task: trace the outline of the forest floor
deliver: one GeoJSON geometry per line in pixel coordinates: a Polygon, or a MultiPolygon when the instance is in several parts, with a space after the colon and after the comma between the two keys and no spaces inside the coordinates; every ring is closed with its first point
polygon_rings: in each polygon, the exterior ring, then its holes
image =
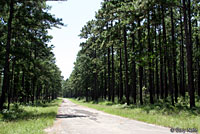
{"type": "Polygon", "coordinates": [[[105,113],[104,112],[78,105],[72,102],[68,99],[63,99],[63,103],[62,103],[60,108],[59,108],[56,120],[53,126],[46,129],[44,130],[49,134],[170,134],[170,128],[167,128],[138,121],[125,118],[118,116],[105,113]]]}

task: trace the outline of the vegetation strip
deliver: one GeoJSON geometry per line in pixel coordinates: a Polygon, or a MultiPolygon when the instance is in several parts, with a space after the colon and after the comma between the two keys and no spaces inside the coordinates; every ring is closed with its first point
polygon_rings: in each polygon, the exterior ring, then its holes
{"type": "Polygon", "coordinates": [[[0,134],[42,134],[44,133],[44,129],[48,127],[49,126],[53,125],[57,112],[58,108],[62,101],[62,99],[58,99],[49,103],[43,104],[38,104],[37,106],[27,105],[22,105],[14,104],[16,105],[11,105],[11,110],[9,111],[5,110],[1,113],[0,114],[0,134]]]}
{"type": "Polygon", "coordinates": [[[172,128],[189,129],[197,129],[200,134],[200,114],[198,110],[191,110],[183,107],[179,108],[175,107],[167,107],[171,105],[167,104],[161,105],[154,105],[134,106],[135,105],[128,106],[125,104],[115,104],[111,102],[107,101],[100,102],[95,104],[94,102],[85,102],[84,100],[80,100],[70,99],[71,101],[75,103],[102,111],[107,113],[116,115],[145,122],[158,125],[172,128]]]}

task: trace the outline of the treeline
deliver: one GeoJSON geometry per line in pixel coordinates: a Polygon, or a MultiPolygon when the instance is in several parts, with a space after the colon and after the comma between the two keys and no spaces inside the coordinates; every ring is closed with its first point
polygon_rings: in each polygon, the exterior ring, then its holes
{"type": "Polygon", "coordinates": [[[195,103],[200,96],[200,44],[199,40],[200,36],[200,1],[196,0],[108,0],[103,0],[101,8],[97,13],[94,20],[88,21],[81,31],[80,37],[87,40],[79,45],[83,48],[78,53],[74,69],[70,77],[64,84],[64,95],[70,97],[86,97],[86,101],[91,100],[97,101],[101,98],[113,101],[125,102],[129,105],[138,103],[143,104],[159,102],[163,102],[162,100],[169,102],[173,105],[183,101],[190,104],[190,108],[195,107],[195,103]]]}
{"type": "Polygon", "coordinates": [[[30,103],[34,104],[40,101],[46,102],[56,98],[60,92],[61,88],[61,80],[62,82],[61,72],[55,64],[55,57],[52,51],[53,47],[48,45],[48,44],[52,37],[48,35],[48,30],[52,27],[57,27],[63,25],[60,19],[56,18],[47,11],[51,8],[46,5],[45,1],[36,0],[32,1],[10,0],[1,0],[0,3],[0,86],[0,109],[2,110],[6,105],[9,110],[10,103],[30,103]]]}

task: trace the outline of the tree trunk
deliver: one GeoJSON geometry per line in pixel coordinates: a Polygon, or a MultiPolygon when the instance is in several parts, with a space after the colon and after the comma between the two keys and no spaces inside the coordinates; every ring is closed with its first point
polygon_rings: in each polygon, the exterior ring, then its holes
{"type": "Polygon", "coordinates": [[[128,61],[127,46],[127,36],[126,38],[127,34],[126,28],[124,25],[124,45],[125,59],[125,81],[126,95],[127,105],[131,104],[130,103],[130,100],[129,99],[130,93],[129,84],[128,85],[129,81],[128,75],[129,77],[128,70],[128,61]]]}
{"type": "Polygon", "coordinates": [[[184,42],[183,38],[184,40],[183,33],[183,28],[182,15],[182,11],[180,7],[180,20],[181,34],[181,39],[180,54],[180,63],[181,61],[180,70],[180,93],[185,99],[185,70],[184,55],[184,42]]]}
{"type": "MultiPolygon", "coordinates": [[[[40,93],[41,89],[40,84],[37,84],[36,97],[36,101],[37,105],[40,98],[40,93]]],[[[55,94],[54,93],[54,95],[55,95],[55,94]]]]}
{"type": "MultiPolygon", "coordinates": [[[[191,82],[189,82],[189,86],[188,86],[190,89],[189,94],[190,92],[190,105],[191,109],[193,107],[195,107],[195,93],[194,82],[193,67],[193,54],[192,47],[193,49],[192,33],[192,29],[191,14],[192,14],[191,11],[191,0],[188,0],[188,12],[189,28],[189,39],[190,44],[187,49],[188,56],[189,62],[188,61],[189,66],[188,68],[190,69],[187,69],[191,71],[188,71],[188,78],[189,76],[188,80],[191,82]]],[[[187,45],[186,46],[187,48],[187,45]]]]}
{"type": "Polygon", "coordinates": [[[165,98],[164,97],[164,91],[163,78],[163,54],[161,40],[161,28],[159,28],[159,48],[160,54],[159,52],[160,60],[160,85],[161,95],[161,99],[165,98]]]}
{"type": "MultiPolygon", "coordinates": [[[[159,74],[158,67],[158,52],[156,52],[156,69],[155,74],[156,86],[156,90],[157,100],[159,100],[159,93],[160,95],[159,88],[159,76],[158,72],[159,74]]],[[[156,33],[154,33],[155,39],[155,51],[158,51],[158,47],[157,44],[158,46],[157,41],[157,25],[155,21],[155,28],[154,32],[156,33]]]]}
{"type": "Polygon", "coordinates": [[[20,101],[19,100],[18,95],[19,97],[19,85],[18,87],[19,82],[19,78],[20,70],[17,69],[16,72],[16,74],[14,74],[14,84],[13,91],[14,95],[13,93],[14,97],[15,95],[14,100],[16,102],[20,101]]]}
{"type": "Polygon", "coordinates": [[[198,63],[198,95],[200,98],[200,63],[198,63]]]}
{"type": "MultiPolygon", "coordinates": [[[[94,93],[95,101],[98,102],[98,90],[97,79],[98,79],[97,76],[98,78],[97,73],[97,66],[95,62],[95,67],[94,80],[94,93]]],[[[95,57],[94,57],[96,60],[96,48],[94,51],[95,55],[95,57]]]]}
{"type": "MultiPolygon", "coordinates": [[[[140,104],[143,105],[143,97],[142,93],[143,83],[143,68],[141,64],[142,61],[140,59],[139,72],[139,80],[140,94],[140,104]]],[[[139,56],[140,55],[142,54],[142,49],[143,51],[141,41],[141,31],[142,30],[138,29],[138,41],[140,48],[139,56]]],[[[140,29],[140,22],[141,24],[139,17],[138,19],[138,26],[140,29]]]]}
{"type": "MultiPolygon", "coordinates": [[[[108,98],[107,97],[107,75],[106,66],[105,64],[104,68],[104,99],[108,98]]],[[[106,65],[106,62],[106,54],[104,54],[104,57],[105,59],[104,59],[106,65]]]]}
{"type": "Polygon", "coordinates": [[[168,90],[167,75],[167,45],[166,34],[165,19],[165,9],[163,5],[162,6],[162,18],[163,32],[163,38],[164,52],[164,84],[165,98],[169,97],[168,96],[168,90]]]}
{"type": "Polygon", "coordinates": [[[32,80],[32,97],[31,95],[32,106],[34,104],[35,94],[36,80],[35,75],[32,80]]]}
{"type": "Polygon", "coordinates": [[[110,48],[108,48],[108,101],[111,101],[111,91],[110,78],[110,69],[111,71],[110,62],[110,48]]]}
{"type": "Polygon", "coordinates": [[[33,70],[34,74],[33,78],[32,82],[33,80],[32,87],[32,104],[34,104],[35,96],[35,90],[37,86],[37,78],[36,67],[36,63],[35,62],[37,58],[37,45],[34,45],[34,59],[33,64],[34,72],[33,70]]]}
{"type": "Polygon", "coordinates": [[[191,37],[192,35],[191,30],[192,32],[191,23],[191,22],[190,3],[191,5],[190,0],[188,0],[188,9],[186,6],[185,0],[183,0],[183,4],[184,20],[185,33],[186,39],[186,45],[187,59],[187,63],[188,79],[188,86],[190,97],[190,108],[195,107],[194,88],[193,74],[193,70],[192,65],[193,65],[192,56],[192,37],[191,37]],[[187,8],[188,10],[188,17],[187,14],[187,8]],[[188,27],[188,21],[189,23],[189,30],[188,27]]]}
{"type": "MultiPolygon", "coordinates": [[[[0,92],[2,89],[2,73],[0,69],[0,92]]],[[[0,95],[1,95],[1,94],[0,93],[0,95]]]]}
{"type": "Polygon", "coordinates": [[[10,88],[9,85],[9,71],[10,57],[9,59],[10,53],[11,40],[12,36],[11,38],[12,32],[12,22],[13,18],[14,6],[14,0],[11,0],[10,5],[9,15],[8,22],[8,30],[7,37],[6,52],[5,62],[4,69],[4,77],[2,89],[2,92],[0,100],[0,110],[4,109],[3,108],[3,104],[5,103],[6,97],[6,93],[9,88],[10,88]]]}
{"type": "Polygon", "coordinates": [[[152,83],[153,85],[152,80],[152,75],[153,77],[152,70],[152,62],[151,64],[152,60],[151,58],[152,52],[152,50],[150,36],[150,14],[148,11],[148,20],[147,24],[148,34],[148,50],[149,64],[149,80],[148,78],[149,82],[149,87],[150,99],[150,103],[153,104],[154,103],[152,89],[153,91],[152,83]]]}
{"type": "MultiPolygon", "coordinates": [[[[21,83],[22,81],[21,85],[22,87],[22,89],[25,93],[25,72],[23,67],[22,74],[22,79],[21,83]]],[[[24,94],[23,96],[23,102],[25,103],[26,102],[26,98],[24,94]]]]}
{"type": "Polygon", "coordinates": [[[173,88],[172,77],[172,55],[171,57],[172,54],[170,52],[170,46],[168,49],[169,53],[168,51],[168,61],[167,59],[168,65],[168,70],[169,84],[169,91],[171,91],[171,98],[172,104],[174,107],[174,95],[173,90],[174,86],[173,88]]]}
{"type": "Polygon", "coordinates": [[[86,90],[86,95],[85,93],[86,98],[86,102],[90,101],[89,100],[88,95],[88,85],[86,81],[85,85],[86,84],[85,88],[86,90]]]}
{"type": "MultiPolygon", "coordinates": [[[[172,54],[173,58],[172,56],[173,62],[173,67],[174,81],[175,95],[175,100],[176,104],[178,102],[177,97],[178,99],[178,87],[177,80],[176,65],[177,67],[176,62],[176,46],[175,41],[175,37],[174,33],[175,35],[174,24],[173,10],[171,7],[171,28],[172,26],[171,32],[172,38],[172,42],[173,56],[172,54]]],[[[173,88],[170,90],[172,90],[171,93],[173,93],[173,88]]],[[[171,94],[172,96],[174,95],[172,94],[171,94]]],[[[175,102],[172,103],[173,105],[174,103],[175,102]]],[[[170,58],[169,59],[170,61],[170,58]]]]}
{"type": "Polygon", "coordinates": [[[104,97],[104,74],[105,73],[101,72],[101,80],[100,89],[99,87],[100,91],[99,89],[101,99],[105,98],[104,97]]]}
{"type": "Polygon", "coordinates": [[[119,83],[120,87],[120,103],[122,101],[123,97],[123,80],[122,67],[122,50],[120,47],[120,69],[119,67],[120,73],[120,85],[119,83]]]}
{"type": "Polygon", "coordinates": [[[115,96],[115,73],[114,68],[115,70],[114,65],[114,50],[113,43],[111,47],[112,47],[112,102],[114,102],[115,96]]]}
{"type": "MultiPolygon", "coordinates": [[[[197,58],[197,74],[198,72],[197,77],[197,83],[198,93],[199,98],[200,96],[200,59],[198,56],[197,58]]],[[[200,49],[199,49],[200,45],[198,34],[196,35],[196,40],[197,52],[199,52],[200,52],[200,51],[199,51],[200,49]]],[[[195,23],[196,23],[196,28],[198,28],[198,24],[197,19],[195,23]]],[[[196,32],[198,33],[198,31],[196,32]]]]}
{"type": "Polygon", "coordinates": [[[14,89],[13,88],[14,82],[13,84],[14,79],[13,81],[14,75],[15,69],[14,71],[15,67],[15,60],[14,58],[12,65],[12,71],[10,81],[10,87],[8,91],[8,108],[7,108],[9,111],[10,107],[11,99],[13,95],[12,92],[14,89]]]}
{"type": "Polygon", "coordinates": [[[137,98],[136,95],[137,97],[136,92],[136,83],[137,85],[136,80],[136,76],[137,78],[136,74],[136,70],[135,55],[135,36],[136,35],[132,34],[132,51],[134,56],[132,60],[132,82],[133,96],[133,100],[135,105],[137,101],[137,98]]]}

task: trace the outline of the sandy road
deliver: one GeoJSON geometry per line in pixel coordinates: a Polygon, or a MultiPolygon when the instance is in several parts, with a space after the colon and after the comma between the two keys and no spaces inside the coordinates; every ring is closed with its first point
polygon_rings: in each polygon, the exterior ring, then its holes
{"type": "Polygon", "coordinates": [[[45,129],[45,131],[49,134],[171,134],[170,129],[168,128],[158,126],[145,123],[113,115],[107,114],[103,112],[92,109],[77,105],[66,99],[64,99],[59,110],[56,120],[53,126],[50,128],[45,129]]]}

